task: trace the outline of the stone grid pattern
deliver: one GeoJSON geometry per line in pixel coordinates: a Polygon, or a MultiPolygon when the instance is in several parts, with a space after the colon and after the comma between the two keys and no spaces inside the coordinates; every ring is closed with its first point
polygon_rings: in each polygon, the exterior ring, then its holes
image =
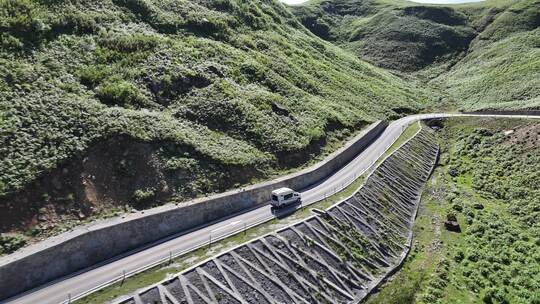
{"type": "Polygon", "coordinates": [[[432,133],[424,129],[389,157],[369,176],[363,187],[348,199],[322,213],[296,224],[233,249],[156,285],[143,290],[117,303],[126,304],[161,303],[165,304],[198,303],[355,303],[361,300],[402,262],[409,249],[412,236],[412,227],[418,206],[421,190],[436,162],[438,154],[438,146],[432,133]]]}

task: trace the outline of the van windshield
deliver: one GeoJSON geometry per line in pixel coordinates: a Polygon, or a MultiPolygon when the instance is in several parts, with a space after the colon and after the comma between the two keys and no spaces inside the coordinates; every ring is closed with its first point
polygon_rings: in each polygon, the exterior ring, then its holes
{"type": "Polygon", "coordinates": [[[291,193],[284,196],[285,201],[286,200],[290,199],[291,197],[292,199],[293,194],[291,193]]]}

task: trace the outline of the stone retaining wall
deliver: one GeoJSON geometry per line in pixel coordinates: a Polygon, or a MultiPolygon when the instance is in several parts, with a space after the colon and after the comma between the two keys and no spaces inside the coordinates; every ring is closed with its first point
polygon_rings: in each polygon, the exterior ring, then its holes
{"type": "Polygon", "coordinates": [[[243,190],[236,190],[184,203],[180,206],[168,205],[148,210],[141,214],[132,214],[123,219],[117,218],[89,226],[83,227],[31,246],[4,258],[0,259],[0,301],[63,276],[68,275],[149,243],[157,241],[171,235],[197,227],[267,203],[273,189],[284,186],[300,190],[316,183],[327,177],[348,163],[377,138],[386,129],[387,123],[379,121],[373,124],[343,147],[315,166],[275,180],[247,187],[243,190]]]}

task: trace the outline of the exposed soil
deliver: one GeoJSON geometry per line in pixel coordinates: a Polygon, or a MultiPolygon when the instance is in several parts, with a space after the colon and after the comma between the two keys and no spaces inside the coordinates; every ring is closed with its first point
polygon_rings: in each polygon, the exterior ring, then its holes
{"type": "Polygon", "coordinates": [[[4,198],[0,202],[0,207],[3,211],[0,215],[0,231],[4,232],[19,228],[34,228],[40,231],[53,228],[62,221],[69,220],[81,220],[92,214],[96,214],[115,206],[120,206],[133,203],[132,198],[133,194],[137,189],[150,188],[155,189],[156,199],[165,199],[171,196],[171,192],[157,161],[151,143],[135,142],[125,137],[115,137],[103,141],[91,147],[84,156],[79,157],[64,164],[30,184],[23,192],[4,198]]]}
{"type": "Polygon", "coordinates": [[[508,130],[504,133],[507,135],[507,143],[514,145],[519,145],[526,148],[535,148],[540,146],[540,124],[531,124],[529,125],[523,126],[512,130],[508,130]]]}
{"type": "MultiPolygon", "coordinates": [[[[93,219],[119,215],[123,213],[147,209],[172,201],[185,201],[201,195],[216,192],[221,192],[266,176],[265,168],[259,168],[225,165],[204,157],[190,147],[180,145],[173,142],[146,142],[126,136],[116,136],[95,142],[84,154],[71,159],[27,185],[22,191],[0,198],[0,233],[25,233],[30,243],[62,232],[93,219]]],[[[325,136],[313,142],[302,150],[277,155],[277,168],[293,168],[307,164],[313,157],[321,154],[329,139],[325,136]]],[[[326,133],[340,132],[346,128],[338,122],[330,121],[326,127],[326,133]]]]}
{"type": "Polygon", "coordinates": [[[195,152],[174,143],[160,142],[144,142],[124,136],[118,136],[97,142],[82,156],[72,159],[34,181],[22,191],[0,199],[0,233],[22,231],[33,236],[49,236],[87,220],[92,216],[116,215],[134,209],[143,209],[159,205],[174,198],[185,199],[196,196],[199,191],[209,191],[209,187],[219,190],[230,188],[236,183],[245,182],[255,176],[257,171],[252,168],[239,168],[233,167],[223,168],[209,160],[190,158],[195,152]],[[171,154],[184,156],[183,160],[187,160],[192,166],[170,168],[166,166],[167,159],[171,154]],[[212,175],[213,169],[227,178],[212,175]],[[206,184],[200,185],[200,181],[206,178],[210,181],[206,184]]]}

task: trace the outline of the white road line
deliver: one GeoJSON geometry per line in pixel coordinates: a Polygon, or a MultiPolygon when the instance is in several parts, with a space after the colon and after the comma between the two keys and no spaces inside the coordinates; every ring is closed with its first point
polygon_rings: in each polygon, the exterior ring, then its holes
{"type": "Polygon", "coordinates": [[[213,230],[211,230],[211,233],[213,233],[217,231],[222,230],[229,227],[230,226],[234,226],[242,222],[240,221],[233,221],[231,222],[213,230]]]}

